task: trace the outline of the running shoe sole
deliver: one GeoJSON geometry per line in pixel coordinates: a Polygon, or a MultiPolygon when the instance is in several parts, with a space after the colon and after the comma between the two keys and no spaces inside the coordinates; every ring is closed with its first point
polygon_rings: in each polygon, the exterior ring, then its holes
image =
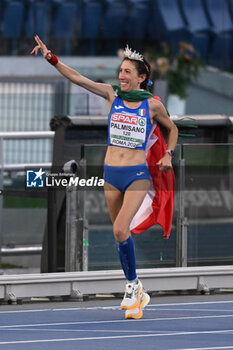
{"type": "Polygon", "coordinates": [[[143,293],[145,296],[142,302],[141,302],[139,307],[133,310],[127,310],[125,313],[125,318],[128,319],[138,319],[142,318],[143,314],[143,309],[147,306],[150,301],[150,297],[147,293],[143,293]]]}

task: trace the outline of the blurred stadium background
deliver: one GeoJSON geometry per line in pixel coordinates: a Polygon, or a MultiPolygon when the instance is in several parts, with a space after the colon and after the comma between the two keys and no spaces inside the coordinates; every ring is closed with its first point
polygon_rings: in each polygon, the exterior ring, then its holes
{"type": "MultiPolygon", "coordinates": [[[[179,185],[179,160],[184,157],[188,166],[185,185],[188,193],[184,200],[185,214],[189,221],[186,257],[188,266],[233,264],[233,195],[232,190],[233,150],[233,73],[233,0],[0,0],[0,105],[1,187],[4,191],[0,198],[0,236],[2,269],[9,272],[8,267],[24,268],[41,271],[41,251],[47,224],[48,199],[46,192],[31,196],[25,186],[25,169],[50,168],[54,158],[58,157],[64,162],[70,159],[82,159],[101,169],[105,142],[104,135],[97,149],[92,144],[82,147],[82,156],[76,156],[80,147],[64,125],[65,138],[58,141],[65,145],[60,150],[58,143],[54,142],[52,133],[44,134],[43,139],[24,134],[27,132],[49,132],[53,116],[81,116],[97,118],[107,115],[104,101],[73,85],[58,74],[55,69],[44,61],[42,57],[31,57],[30,52],[35,44],[34,35],[38,34],[48,47],[65,63],[92,79],[112,83],[117,83],[117,72],[120,62],[120,50],[127,44],[134,49],[152,56],[151,63],[155,65],[158,58],[164,57],[164,47],[169,48],[170,56],[178,57],[181,43],[191,44],[187,51],[188,57],[192,62],[198,57],[201,61],[198,75],[188,84],[185,96],[171,103],[171,93],[166,75],[161,77],[165,85],[155,81],[152,91],[161,97],[172,115],[185,115],[192,118],[192,123],[198,125],[198,129],[183,128],[188,136],[179,138],[175,161],[177,180],[179,185]],[[208,188],[208,180],[214,172],[218,171],[218,179],[208,188]],[[9,136],[13,132],[21,132],[21,139],[13,139],[9,136]],[[192,184],[196,182],[202,185],[198,189],[192,184]],[[61,152],[60,158],[54,153],[61,152]]],[[[89,270],[118,269],[119,264],[103,193],[86,193],[85,210],[89,228],[84,244],[88,254],[88,262],[86,266],[89,270]],[[104,241],[105,256],[101,250],[104,241]]],[[[178,197],[176,204],[172,234],[168,242],[161,241],[161,231],[158,227],[135,238],[139,267],[177,266],[177,221],[180,217],[178,197]]],[[[64,251],[60,254],[65,236],[64,232],[57,253],[58,263],[54,265],[52,271],[64,271],[64,251]]],[[[83,143],[89,143],[93,131],[86,128],[83,143]]],[[[71,126],[78,135],[78,125],[71,119],[71,126]]],[[[49,271],[48,266],[43,264],[42,271],[49,271]]],[[[62,119],[57,118],[57,125],[63,125],[62,119]]],[[[55,132],[58,127],[51,127],[55,132]]]]}

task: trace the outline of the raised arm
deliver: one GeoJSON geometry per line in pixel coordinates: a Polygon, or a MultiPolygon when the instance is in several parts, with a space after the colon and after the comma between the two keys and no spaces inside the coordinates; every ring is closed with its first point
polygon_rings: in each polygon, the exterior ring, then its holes
{"type": "MultiPolygon", "coordinates": [[[[102,83],[97,83],[87,78],[80,74],[75,70],[66,65],[59,61],[53,64],[58,71],[64,76],[74,83],[90,91],[91,92],[104,98],[112,103],[115,97],[114,95],[114,91],[111,85],[102,83]]],[[[41,50],[43,57],[49,61],[51,60],[53,56],[51,52],[41,40],[38,36],[35,36],[35,41],[36,39],[37,44],[31,52],[31,54],[35,54],[36,57],[39,50],[41,50]]]]}

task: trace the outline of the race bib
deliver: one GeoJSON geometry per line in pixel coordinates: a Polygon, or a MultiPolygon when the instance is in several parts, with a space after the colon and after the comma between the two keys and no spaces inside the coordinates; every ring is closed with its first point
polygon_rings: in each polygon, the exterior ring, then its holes
{"type": "Polygon", "coordinates": [[[132,148],[140,147],[145,142],[146,136],[146,127],[147,119],[140,116],[131,115],[125,114],[115,113],[111,115],[110,126],[110,140],[111,144],[123,147],[132,148]]]}

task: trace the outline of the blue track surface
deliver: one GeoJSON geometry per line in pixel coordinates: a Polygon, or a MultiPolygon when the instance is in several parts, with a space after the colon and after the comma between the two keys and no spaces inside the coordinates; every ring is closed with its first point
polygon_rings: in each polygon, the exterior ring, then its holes
{"type": "Polygon", "coordinates": [[[46,349],[69,349],[126,349],[181,350],[233,349],[233,300],[217,301],[156,304],[148,305],[141,320],[125,320],[123,311],[117,306],[100,306],[69,308],[0,311],[0,349],[31,349],[35,350],[46,349]]]}

